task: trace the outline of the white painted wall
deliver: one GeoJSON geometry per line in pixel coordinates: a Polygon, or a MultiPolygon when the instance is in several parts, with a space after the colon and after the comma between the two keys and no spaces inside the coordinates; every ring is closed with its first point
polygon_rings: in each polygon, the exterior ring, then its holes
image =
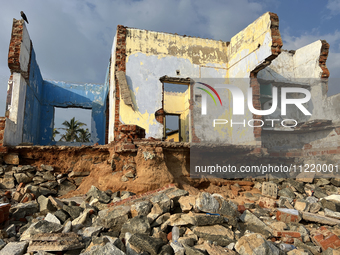
{"type": "Polygon", "coordinates": [[[25,80],[20,73],[13,73],[13,84],[11,104],[9,112],[9,117],[6,121],[4,136],[4,145],[15,146],[22,143],[23,131],[24,114],[26,98],[26,91],[27,85],[25,80]]]}

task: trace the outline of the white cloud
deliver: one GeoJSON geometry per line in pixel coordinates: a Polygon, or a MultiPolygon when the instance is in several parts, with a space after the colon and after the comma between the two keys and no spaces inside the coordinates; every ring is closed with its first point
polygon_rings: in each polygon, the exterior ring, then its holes
{"type": "Polygon", "coordinates": [[[255,2],[251,0],[227,1],[219,0],[208,1],[202,0],[143,0],[137,1],[103,0],[99,1],[91,0],[37,0],[33,1],[17,0],[15,1],[2,1],[0,11],[0,77],[7,77],[0,80],[0,117],[5,105],[5,97],[7,84],[1,80],[8,80],[9,74],[7,63],[7,56],[13,18],[20,19],[20,11],[24,10],[30,23],[27,25],[41,71],[44,79],[62,80],[67,82],[84,83],[104,83],[106,70],[109,60],[113,38],[118,24],[143,29],[190,35],[228,41],[234,35],[256,19],[265,12],[263,8],[264,4],[255,2]]]}
{"type": "Polygon", "coordinates": [[[335,15],[340,13],[340,0],[329,0],[326,6],[326,8],[330,10],[333,15],[335,15]]]}

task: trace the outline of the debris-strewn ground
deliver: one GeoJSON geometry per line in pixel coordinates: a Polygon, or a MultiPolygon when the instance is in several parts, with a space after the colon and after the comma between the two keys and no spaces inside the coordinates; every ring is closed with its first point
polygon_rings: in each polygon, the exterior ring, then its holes
{"type": "MultiPolygon", "coordinates": [[[[95,186],[89,186],[84,195],[78,190],[84,183],[84,177],[89,184],[92,171],[57,171],[52,165],[13,165],[3,164],[0,168],[1,187],[0,210],[0,254],[187,254],[340,254],[340,197],[339,193],[340,179],[274,179],[220,180],[214,184],[202,181],[196,188],[192,187],[187,190],[178,188],[179,183],[164,186],[153,191],[135,193],[124,190],[99,189],[95,186]],[[178,240],[173,231],[178,226],[178,240]],[[79,195],[71,197],[75,193],[79,195]]],[[[137,178],[132,164],[123,170],[120,179],[124,176],[129,179],[137,178]]],[[[137,164],[146,164],[148,155],[142,153],[143,157],[137,164]]],[[[103,162],[110,165],[111,175],[115,175],[115,168],[107,162],[103,162]]],[[[126,165],[126,159],[122,159],[122,164],[126,165]]],[[[123,184],[128,181],[120,180],[123,184]]]]}

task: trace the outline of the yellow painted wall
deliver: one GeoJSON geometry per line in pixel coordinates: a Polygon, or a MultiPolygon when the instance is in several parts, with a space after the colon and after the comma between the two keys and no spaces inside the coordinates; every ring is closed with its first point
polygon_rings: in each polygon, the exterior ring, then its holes
{"type": "Polygon", "coordinates": [[[171,141],[169,140],[173,139],[173,142],[179,142],[179,133],[174,133],[176,134],[169,135],[166,140],[167,141],[171,141]]]}
{"type": "Polygon", "coordinates": [[[190,90],[188,89],[187,91],[183,93],[169,92],[164,92],[164,109],[165,113],[178,114],[180,114],[181,132],[181,136],[183,139],[183,141],[189,141],[188,133],[189,129],[189,108],[190,90]]]}
{"type": "MultiPolygon", "coordinates": [[[[245,77],[249,77],[250,72],[267,58],[271,55],[271,22],[269,13],[266,13],[232,38],[229,47],[227,42],[178,35],[137,29],[131,28],[127,28],[126,44],[127,64],[129,63],[129,57],[141,58],[139,64],[133,66],[130,76],[131,87],[135,89],[136,95],[142,90],[151,90],[148,87],[150,80],[154,81],[164,75],[172,76],[166,73],[167,67],[158,68],[157,63],[157,58],[168,61],[170,70],[177,67],[171,64],[184,62],[173,62],[173,57],[185,61],[189,60],[192,65],[192,69],[199,67],[200,68],[212,67],[212,69],[227,70],[224,78],[245,77]],[[148,60],[148,64],[143,62],[148,60]],[[136,87],[138,87],[138,93],[136,87]]],[[[120,102],[120,117],[123,123],[128,124],[135,124],[145,128],[147,134],[151,125],[160,125],[155,119],[155,112],[136,112],[130,107],[126,106],[122,100],[120,102]]],[[[246,133],[238,132],[232,130],[224,131],[226,136],[233,136],[236,141],[247,142],[254,139],[252,130],[249,128],[246,133]]],[[[189,110],[185,110],[181,115],[181,120],[183,124],[181,128],[181,132],[184,139],[188,139],[189,133],[189,110]]],[[[185,105],[176,105],[171,111],[178,111],[182,108],[189,109],[189,95],[186,94],[185,105]]],[[[150,96],[156,98],[160,103],[158,92],[150,91],[150,96]]],[[[141,102],[137,99],[135,103],[145,104],[145,101],[141,102]]],[[[132,90],[131,94],[134,99],[135,94],[132,90]]],[[[228,110],[232,111],[232,107],[228,110]]]]}

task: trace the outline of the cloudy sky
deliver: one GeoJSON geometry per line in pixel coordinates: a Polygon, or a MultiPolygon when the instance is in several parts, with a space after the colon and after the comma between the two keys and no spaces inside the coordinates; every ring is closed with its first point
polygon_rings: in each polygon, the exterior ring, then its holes
{"type": "MultiPolygon", "coordinates": [[[[10,74],[7,63],[7,56],[13,18],[20,19],[20,10],[26,13],[29,22],[27,26],[37,56],[37,60],[44,79],[48,79],[79,83],[104,83],[105,74],[109,59],[113,38],[118,24],[143,29],[190,35],[226,41],[264,13],[270,11],[278,14],[280,21],[280,30],[284,44],[283,48],[289,50],[298,48],[320,39],[325,39],[331,46],[327,65],[333,78],[340,76],[340,33],[338,24],[340,24],[340,0],[288,0],[282,1],[274,0],[135,0],[20,0],[10,1],[0,0],[0,116],[4,116],[7,81],[10,74]]],[[[331,86],[330,94],[340,92],[337,86],[331,86]]]]}

